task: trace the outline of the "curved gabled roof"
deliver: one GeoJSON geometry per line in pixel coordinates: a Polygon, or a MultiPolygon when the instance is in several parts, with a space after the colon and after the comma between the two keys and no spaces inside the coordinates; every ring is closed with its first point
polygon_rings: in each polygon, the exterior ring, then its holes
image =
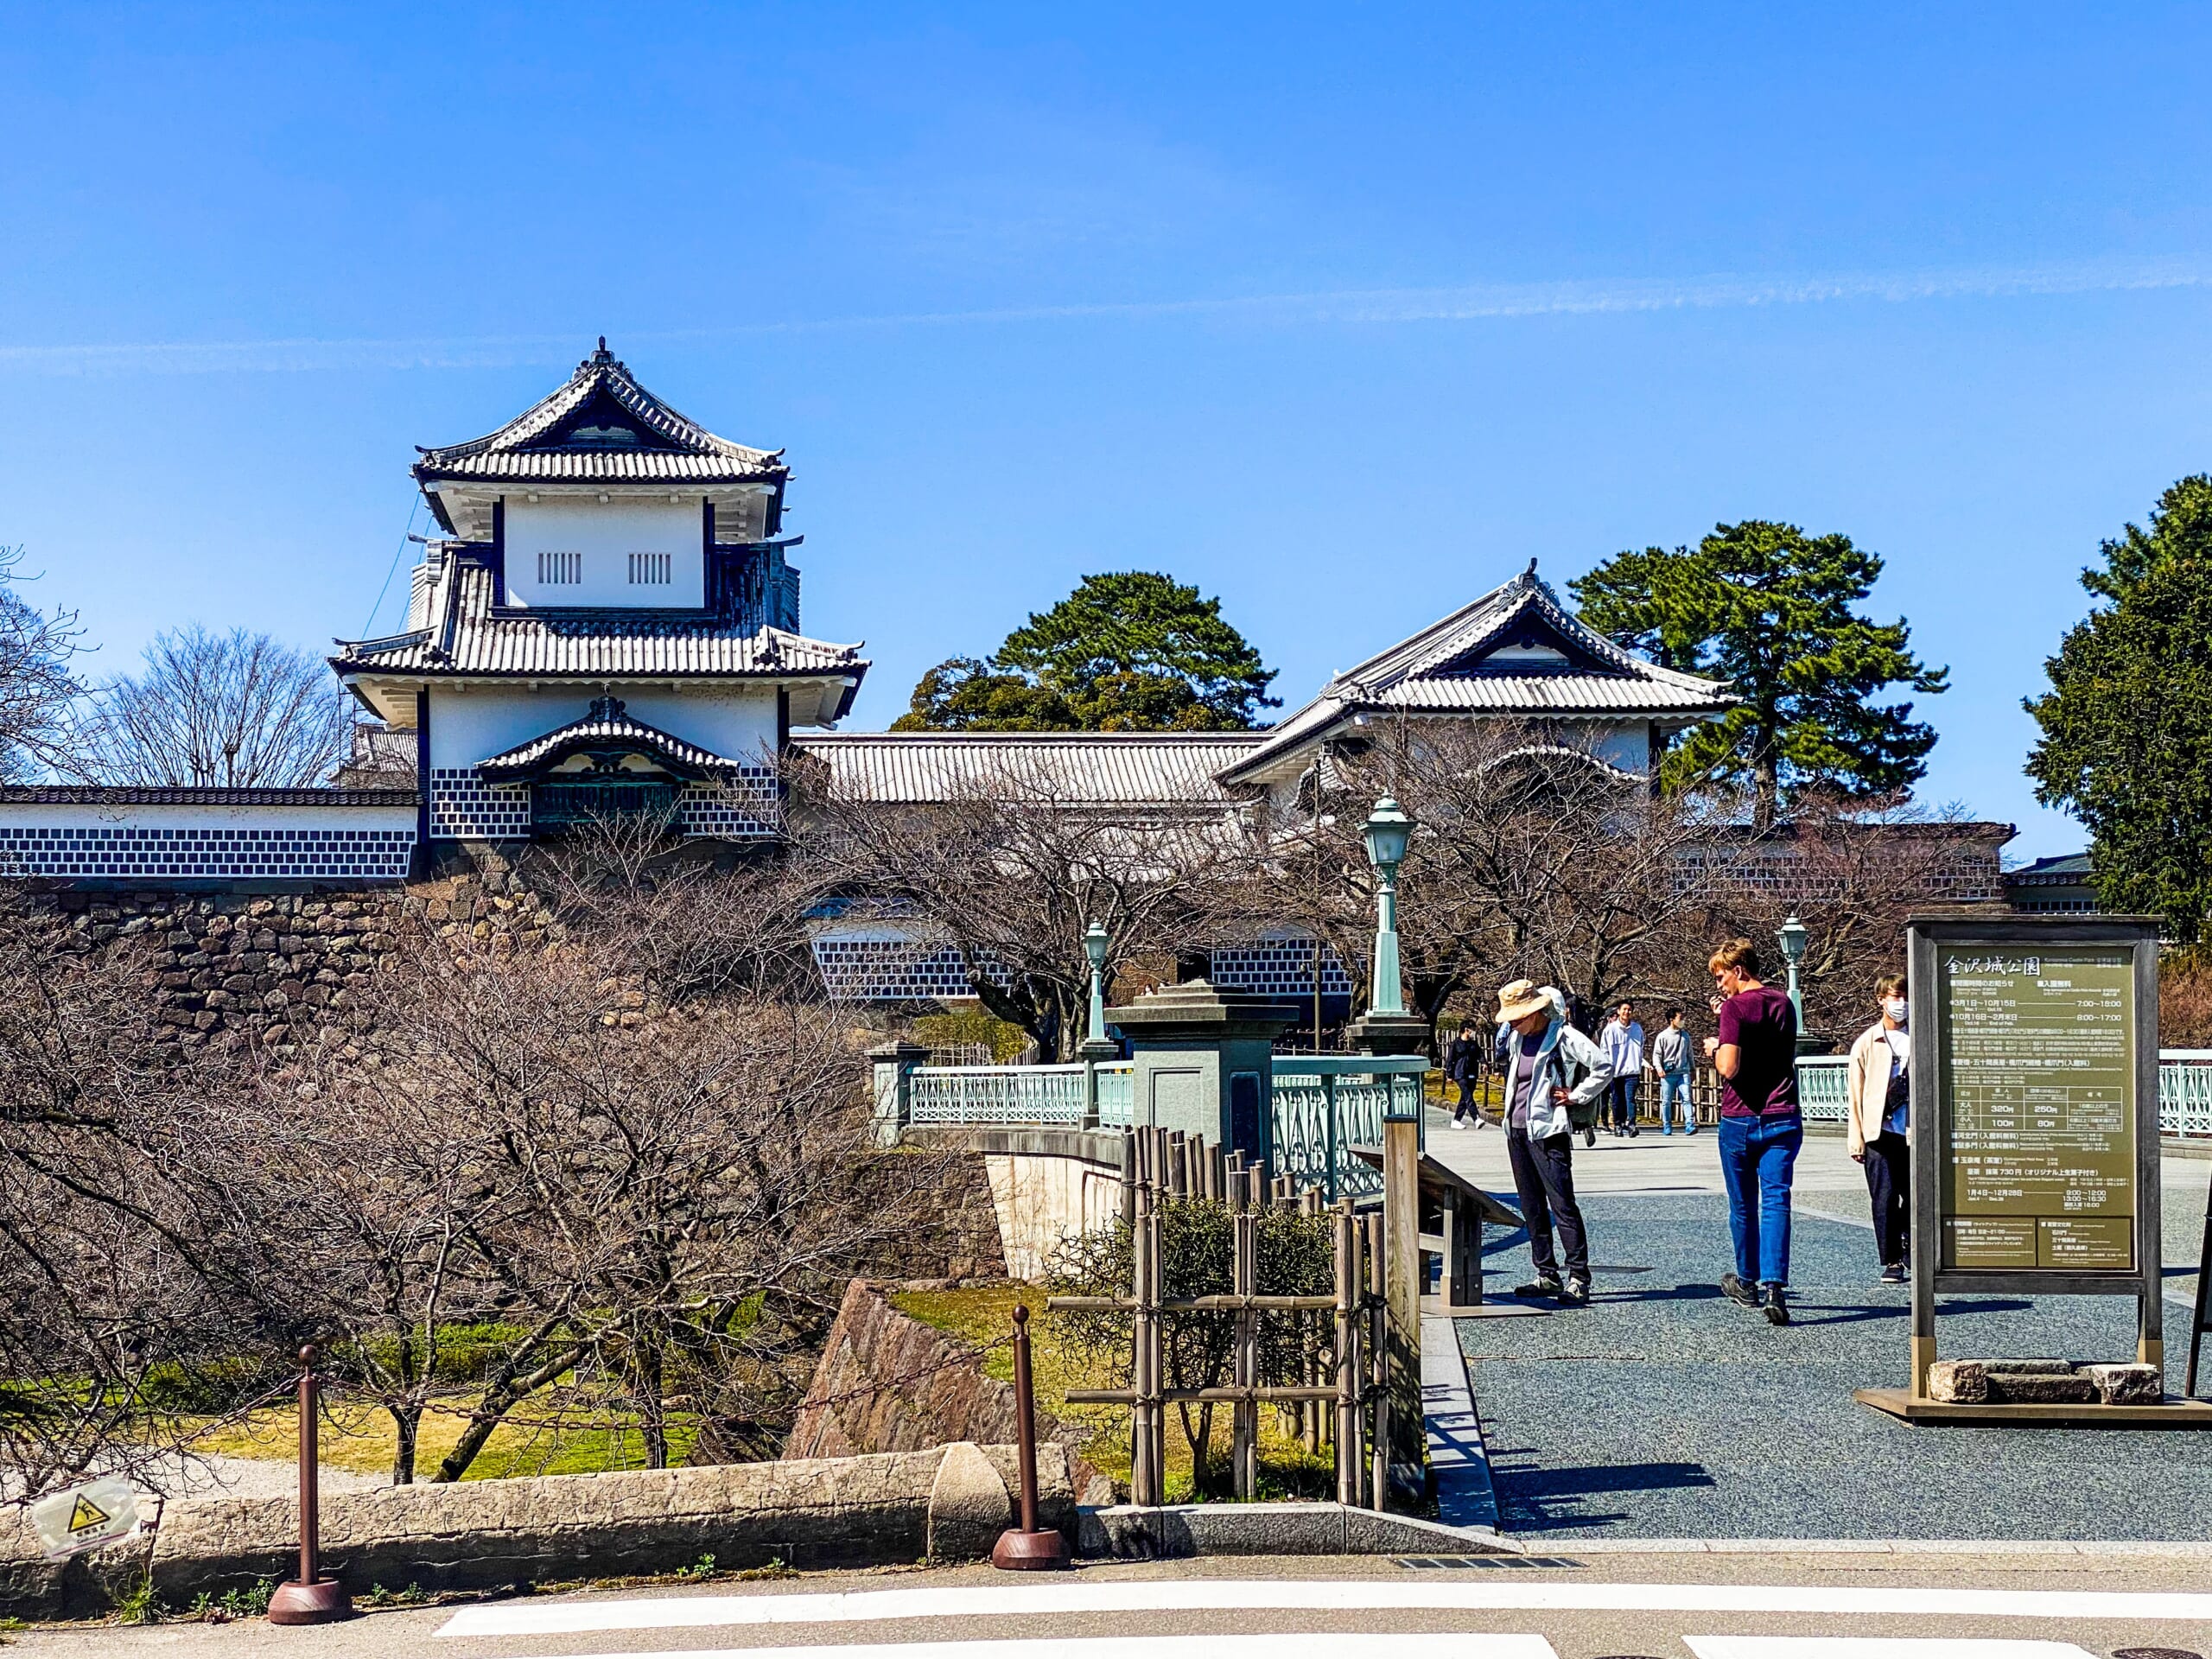
{"type": "Polygon", "coordinates": [[[671,734],[629,715],[621,699],[609,697],[595,698],[587,716],[477,763],[477,770],[489,779],[523,778],[555,765],[580,750],[620,749],[652,755],[679,777],[704,778],[740,769],[741,763],[671,734]]]}
{"type": "Polygon", "coordinates": [[[1678,672],[1637,657],[1581,621],[1536,575],[1533,560],[1527,572],[1335,677],[1319,696],[1276,724],[1250,754],[1224,770],[1224,781],[1251,780],[1286,760],[1338,723],[1359,713],[1547,716],[1626,715],[1689,721],[1722,712],[1734,702],[1724,683],[1678,672]]]}
{"type": "Polygon", "coordinates": [[[599,348],[583,360],[566,385],[492,434],[454,446],[423,448],[411,472],[420,483],[442,480],[482,482],[703,484],[754,482],[779,484],[789,475],[779,452],[743,446],[710,432],[677,411],[637,382],[601,338],[599,348]]]}

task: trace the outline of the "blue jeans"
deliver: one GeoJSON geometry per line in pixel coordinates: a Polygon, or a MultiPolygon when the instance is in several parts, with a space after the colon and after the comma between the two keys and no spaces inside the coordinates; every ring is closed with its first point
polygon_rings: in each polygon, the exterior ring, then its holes
{"type": "Polygon", "coordinates": [[[1768,1117],[1723,1116],[1719,1122],[1720,1163],[1728,1197],[1737,1275],[1749,1284],[1787,1285],[1789,1280],[1791,1190],[1795,1161],[1804,1137],[1801,1116],[1791,1114],[1768,1117]]]}
{"type": "Polygon", "coordinates": [[[1681,1119],[1686,1130],[1694,1132],[1694,1103],[1691,1073],[1662,1073],[1660,1081],[1659,1121],[1662,1134],[1671,1135],[1675,1105],[1679,1101],[1681,1119]]]}

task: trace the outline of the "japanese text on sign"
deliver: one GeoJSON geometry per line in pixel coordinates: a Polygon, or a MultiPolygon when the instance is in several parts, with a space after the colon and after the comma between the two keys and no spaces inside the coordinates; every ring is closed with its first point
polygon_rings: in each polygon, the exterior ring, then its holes
{"type": "Polygon", "coordinates": [[[1948,1267],[2129,1271],[2135,1266],[2135,1043],[2133,954],[2113,948],[2045,949],[2032,956],[2013,956],[1970,947],[1945,951],[1939,962],[1940,1040],[1942,1047],[1942,1262],[1948,1267]]]}

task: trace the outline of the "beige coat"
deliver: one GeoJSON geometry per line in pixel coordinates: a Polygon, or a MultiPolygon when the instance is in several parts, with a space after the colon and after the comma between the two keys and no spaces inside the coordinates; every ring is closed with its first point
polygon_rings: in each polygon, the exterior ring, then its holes
{"type": "Polygon", "coordinates": [[[1870,1141],[1883,1133],[1891,1056],[1882,1023],[1878,1020],[1858,1037],[1850,1051],[1847,1079],[1849,1109],[1847,1122],[1848,1151],[1856,1159],[1870,1141]]]}

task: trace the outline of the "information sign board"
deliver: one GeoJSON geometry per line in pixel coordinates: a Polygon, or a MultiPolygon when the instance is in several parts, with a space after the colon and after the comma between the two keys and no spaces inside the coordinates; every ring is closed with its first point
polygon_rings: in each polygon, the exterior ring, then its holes
{"type": "Polygon", "coordinates": [[[1957,944],[1938,949],[1935,1007],[1940,1054],[1942,1263],[1947,1268],[2132,1271],[2136,1266],[2136,1024],[2131,949],[2053,944],[1983,949],[1957,944]]]}
{"type": "Polygon", "coordinates": [[[1910,1040],[1911,1240],[1914,1395],[1923,1399],[1936,1353],[1936,1296],[1979,1292],[2133,1295],[2139,1303],[2139,1358],[2156,1363],[2163,1353],[2158,1126],[2157,925],[2148,918],[2069,915],[2024,917],[1995,908],[1911,918],[1907,931],[1910,1040]]]}

